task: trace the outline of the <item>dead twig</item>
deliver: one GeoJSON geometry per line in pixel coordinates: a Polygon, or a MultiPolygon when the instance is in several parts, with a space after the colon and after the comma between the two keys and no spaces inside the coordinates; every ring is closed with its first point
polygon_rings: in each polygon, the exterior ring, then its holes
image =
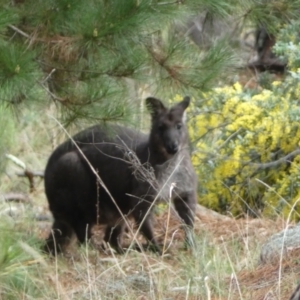
{"type": "Polygon", "coordinates": [[[29,39],[31,38],[30,35],[21,30],[13,25],[9,25],[7,26],[21,35],[29,39]]]}
{"type": "Polygon", "coordinates": [[[33,177],[37,177],[44,178],[44,171],[28,171],[28,170],[23,172],[19,172],[18,171],[17,176],[22,177],[29,177],[27,176],[33,177]]]}
{"type": "Polygon", "coordinates": [[[284,163],[288,163],[290,161],[296,156],[300,154],[300,149],[297,149],[295,150],[283,157],[275,161],[270,162],[266,163],[257,163],[249,164],[255,166],[256,166],[258,170],[261,170],[270,168],[274,168],[279,166],[284,163]]]}
{"type": "Polygon", "coordinates": [[[21,167],[24,171],[20,173],[17,173],[17,175],[23,177],[27,177],[29,182],[30,189],[30,193],[31,193],[35,190],[34,177],[38,177],[42,178],[44,177],[44,173],[40,171],[35,171],[37,172],[32,171],[27,168],[25,163],[18,158],[13,155],[9,154],[8,154],[5,156],[17,165],[17,166],[21,167]]]}
{"type": "Polygon", "coordinates": [[[27,203],[31,203],[31,200],[28,195],[27,195],[20,193],[15,193],[11,192],[13,193],[1,194],[0,196],[0,200],[3,200],[7,202],[18,202],[27,203]]]}

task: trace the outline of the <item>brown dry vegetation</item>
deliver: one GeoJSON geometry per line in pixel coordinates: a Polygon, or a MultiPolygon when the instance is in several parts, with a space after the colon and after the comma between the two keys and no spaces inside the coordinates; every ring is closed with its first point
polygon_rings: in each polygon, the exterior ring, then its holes
{"type": "MultiPolygon", "coordinates": [[[[78,249],[76,242],[69,248],[64,257],[58,257],[59,266],[64,265],[59,271],[59,293],[64,294],[67,300],[76,293],[81,294],[85,286],[94,285],[98,278],[105,277],[100,285],[108,299],[250,299],[288,299],[296,285],[300,274],[300,249],[295,249],[290,251],[288,256],[280,263],[279,259],[266,264],[259,264],[259,256],[260,246],[271,235],[285,228],[286,224],[282,219],[274,221],[263,219],[235,219],[223,216],[199,206],[196,214],[195,231],[197,239],[196,253],[184,249],[183,244],[184,235],[175,212],[169,216],[167,209],[157,214],[155,229],[156,235],[161,243],[166,242],[167,253],[162,257],[146,252],[131,251],[123,256],[115,255],[108,247],[104,251],[101,244],[102,228],[95,228],[94,235],[92,241],[93,247],[78,249]],[[183,275],[193,263],[193,257],[196,264],[207,265],[211,263],[229,265],[227,272],[220,266],[205,271],[193,265],[188,279],[183,275]],[[196,280],[195,288],[188,291],[187,287],[189,281],[196,280]],[[214,252],[212,260],[206,260],[209,255],[200,252],[214,252]],[[129,293],[125,298],[122,289],[129,293]],[[183,283],[186,279],[185,286],[176,286],[183,283]],[[205,276],[209,278],[205,286],[205,276]],[[78,271],[83,278],[78,278],[78,271]],[[184,263],[186,270],[182,270],[184,263]]],[[[37,233],[41,239],[45,238],[50,228],[50,223],[37,233]]],[[[124,242],[128,247],[134,237],[127,232],[124,242]]],[[[54,265],[55,259],[47,259],[47,264],[54,265]]],[[[57,279],[51,278],[52,284],[57,286],[57,279]]],[[[143,244],[143,239],[139,236],[138,240],[143,244]]]]}

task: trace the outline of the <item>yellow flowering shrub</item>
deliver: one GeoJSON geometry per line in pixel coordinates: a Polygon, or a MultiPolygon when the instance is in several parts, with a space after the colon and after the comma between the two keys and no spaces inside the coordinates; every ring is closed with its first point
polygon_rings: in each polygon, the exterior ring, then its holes
{"type": "Polygon", "coordinates": [[[279,214],[287,217],[292,210],[294,204],[295,208],[291,216],[298,218],[297,209],[300,213],[300,98],[300,69],[282,82],[273,82],[271,89],[264,89],[260,91],[250,91],[244,90],[239,83],[233,85],[216,88],[210,92],[204,93],[199,101],[194,101],[190,109],[192,116],[189,121],[189,131],[193,148],[192,160],[198,175],[199,183],[199,202],[206,206],[222,212],[228,211],[235,216],[245,212],[255,215],[275,216],[279,214]]]}

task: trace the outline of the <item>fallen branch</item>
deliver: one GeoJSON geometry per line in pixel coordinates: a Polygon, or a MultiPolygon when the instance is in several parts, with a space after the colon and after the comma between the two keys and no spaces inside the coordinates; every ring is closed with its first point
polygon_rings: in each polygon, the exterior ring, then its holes
{"type": "Polygon", "coordinates": [[[29,39],[30,37],[30,35],[21,30],[15,26],[13,25],[9,25],[7,26],[21,35],[29,39]]]}
{"type": "Polygon", "coordinates": [[[276,72],[283,73],[286,69],[287,64],[277,59],[267,59],[263,60],[260,60],[254,61],[248,64],[248,68],[252,69],[253,70],[257,70],[260,72],[268,71],[272,71],[276,72]]]}
{"type": "Polygon", "coordinates": [[[18,171],[17,176],[22,177],[29,177],[27,176],[33,177],[37,177],[44,178],[44,172],[42,171],[28,171],[28,170],[23,172],[19,172],[18,171]]]}
{"type": "Polygon", "coordinates": [[[28,195],[27,195],[20,193],[8,193],[6,194],[1,194],[0,196],[0,200],[3,200],[7,202],[18,202],[27,203],[31,203],[31,200],[28,195]]]}
{"type": "Polygon", "coordinates": [[[275,168],[281,165],[281,164],[290,162],[294,157],[300,154],[300,149],[298,149],[294,151],[279,159],[278,160],[266,163],[256,163],[250,164],[255,166],[259,169],[258,170],[271,168],[275,168]]]}
{"type": "Polygon", "coordinates": [[[24,172],[16,174],[19,176],[23,177],[27,177],[29,182],[30,189],[30,193],[34,191],[35,189],[34,181],[34,177],[38,177],[37,176],[42,178],[44,177],[44,173],[42,172],[36,172],[32,171],[27,168],[25,163],[18,158],[10,154],[8,154],[5,156],[9,159],[24,170],[24,172]]]}

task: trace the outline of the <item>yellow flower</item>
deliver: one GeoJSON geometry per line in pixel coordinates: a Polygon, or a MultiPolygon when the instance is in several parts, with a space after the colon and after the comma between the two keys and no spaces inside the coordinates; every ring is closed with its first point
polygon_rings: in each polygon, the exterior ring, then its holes
{"type": "Polygon", "coordinates": [[[237,93],[238,91],[238,93],[241,92],[242,92],[242,87],[240,83],[239,82],[235,82],[237,83],[233,84],[233,86],[237,93]]]}
{"type": "Polygon", "coordinates": [[[176,94],[172,100],[172,102],[178,102],[182,101],[182,97],[183,99],[182,95],[176,94]]]}
{"type": "Polygon", "coordinates": [[[252,99],[254,101],[264,101],[271,97],[272,96],[272,92],[270,90],[264,89],[263,89],[261,93],[258,94],[253,96],[252,99]]]}
{"type": "Polygon", "coordinates": [[[273,81],[272,84],[274,87],[279,86],[281,83],[281,81],[273,81]]]}

